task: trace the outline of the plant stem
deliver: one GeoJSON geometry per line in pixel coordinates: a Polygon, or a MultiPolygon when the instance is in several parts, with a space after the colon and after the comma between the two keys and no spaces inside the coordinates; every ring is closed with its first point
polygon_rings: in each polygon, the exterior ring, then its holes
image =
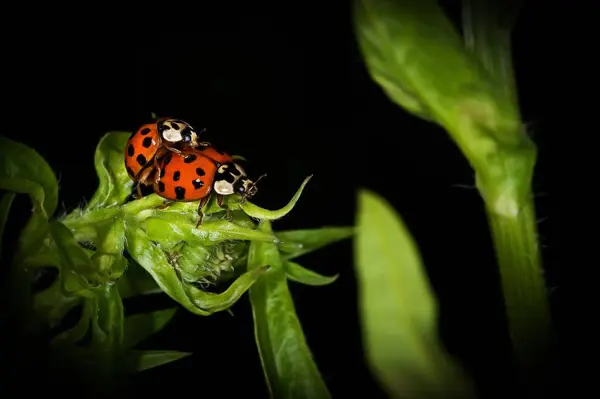
{"type": "Polygon", "coordinates": [[[508,320],[510,335],[515,351],[516,360],[524,376],[532,387],[537,387],[544,375],[550,341],[550,317],[541,265],[537,239],[536,221],[533,200],[529,198],[522,208],[518,216],[514,217],[499,214],[488,208],[488,217],[498,261],[508,320]]]}
{"type": "MultiPolygon", "coordinates": [[[[497,203],[486,202],[487,212],[499,266],[511,338],[515,351],[516,361],[523,375],[535,391],[540,388],[539,384],[544,375],[550,346],[551,321],[537,239],[535,211],[530,188],[519,198],[512,197],[519,210],[513,217],[505,212],[501,213],[497,212],[497,203]]],[[[523,2],[519,0],[508,0],[500,5],[492,0],[464,0],[463,9],[463,23],[465,44],[467,48],[478,60],[494,81],[497,94],[511,108],[514,118],[520,118],[512,58],[511,33],[523,2]]],[[[503,184],[501,180],[489,179],[491,185],[503,184]]],[[[531,177],[524,182],[531,187],[531,177]]],[[[526,150],[522,155],[523,159],[528,158],[526,150]]],[[[501,187],[491,191],[502,192],[501,187]]],[[[480,191],[485,192],[485,188],[480,186],[480,191]]],[[[530,162],[533,170],[534,162],[530,162]]]]}

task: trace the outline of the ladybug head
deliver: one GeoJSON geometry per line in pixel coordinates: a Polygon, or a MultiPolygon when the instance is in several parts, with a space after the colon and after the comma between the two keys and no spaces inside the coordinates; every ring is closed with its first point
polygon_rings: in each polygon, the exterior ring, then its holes
{"type": "Polygon", "coordinates": [[[238,193],[242,195],[242,201],[253,197],[258,192],[258,188],[257,184],[262,178],[266,176],[266,174],[262,174],[255,182],[247,178],[241,179],[241,183],[237,189],[238,193]]]}
{"type": "Polygon", "coordinates": [[[190,129],[185,129],[182,133],[182,140],[185,145],[191,147],[195,148],[198,147],[198,136],[196,132],[194,130],[190,129]]]}
{"type": "Polygon", "coordinates": [[[173,119],[166,119],[158,121],[158,129],[162,138],[166,141],[175,144],[183,144],[187,147],[195,148],[199,146],[198,138],[198,134],[191,125],[184,121],[173,119]]]}

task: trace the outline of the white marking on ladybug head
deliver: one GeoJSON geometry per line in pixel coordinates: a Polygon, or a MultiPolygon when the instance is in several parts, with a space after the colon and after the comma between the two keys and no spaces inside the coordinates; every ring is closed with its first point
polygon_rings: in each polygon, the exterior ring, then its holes
{"type": "Polygon", "coordinates": [[[216,193],[222,195],[230,195],[234,193],[234,188],[233,184],[228,182],[224,180],[217,180],[219,181],[215,181],[213,186],[216,193]]]}
{"type": "Polygon", "coordinates": [[[180,129],[176,129],[172,128],[172,126],[166,123],[165,124],[165,130],[163,130],[162,135],[164,139],[168,141],[173,143],[182,141],[183,139],[180,129]]]}

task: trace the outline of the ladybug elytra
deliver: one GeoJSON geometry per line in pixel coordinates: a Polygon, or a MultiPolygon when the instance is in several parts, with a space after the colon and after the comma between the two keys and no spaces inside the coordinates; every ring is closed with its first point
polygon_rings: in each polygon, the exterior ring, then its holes
{"type": "Polygon", "coordinates": [[[254,196],[258,190],[257,183],[264,175],[255,182],[249,179],[243,168],[228,154],[218,151],[213,146],[202,149],[186,149],[178,153],[168,153],[162,158],[158,160],[157,173],[154,180],[154,191],[161,197],[169,201],[182,201],[186,202],[200,200],[198,211],[199,218],[196,227],[201,224],[203,216],[202,208],[205,206],[213,191],[217,196],[217,204],[226,210],[228,219],[231,220],[229,209],[223,205],[224,196],[235,194],[240,194],[243,201],[254,196]]]}
{"type": "Polygon", "coordinates": [[[141,185],[151,185],[152,177],[158,165],[157,160],[169,152],[178,153],[187,148],[196,148],[200,146],[209,146],[210,142],[198,142],[198,134],[190,124],[181,120],[169,118],[161,118],[155,122],[142,125],[138,130],[131,135],[127,142],[125,150],[125,164],[128,174],[136,184],[138,198],[142,198],[141,185]]]}

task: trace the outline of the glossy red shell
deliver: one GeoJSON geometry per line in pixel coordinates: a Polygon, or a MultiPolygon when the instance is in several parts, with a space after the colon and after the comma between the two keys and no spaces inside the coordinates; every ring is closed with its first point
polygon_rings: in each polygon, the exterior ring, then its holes
{"type": "Polygon", "coordinates": [[[230,154],[220,151],[210,145],[210,147],[200,148],[196,149],[203,155],[219,163],[219,164],[223,164],[233,162],[233,158],[230,154]]]}
{"type": "Polygon", "coordinates": [[[158,132],[156,123],[143,124],[136,132],[131,135],[127,142],[125,149],[125,166],[130,177],[135,180],[143,167],[149,163],[153,162],[153,159],[161,145],[161,140],[158,132]]]}
{"type": "Polygon", "coordinates": [[[166,156],[159,161],[159,173],[157,173],[154,184],[154,191],[163,198],[176,201],[194,201],[202,199],[212,192],[212,184],[217,168],[217,166],[213,160],[202,155],[201,151],[193,149],[186,149],[180,154],[172,152],[167,153],[166,156]]]}

